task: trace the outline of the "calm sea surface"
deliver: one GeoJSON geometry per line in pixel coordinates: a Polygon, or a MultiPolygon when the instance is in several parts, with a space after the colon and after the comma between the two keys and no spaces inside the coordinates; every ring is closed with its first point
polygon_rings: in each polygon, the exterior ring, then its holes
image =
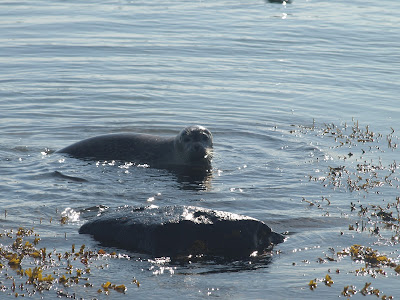
{"type": "MultiPolygon", "coordinates": [[[[60,292],[80,298],[131,299],[178,298],[265,299],[313,299],[345,297],[362,298],[370,292],[399,298],[400,288],[395,267],[399,262],[398,222],[399,196],[397,135],[400,130],[400,1],[298,0],[285,4],[260,0],[170,1],[16,1],[0,1],[0,228],[4,233],[30,227],[42,238],[36,248],[46,247],[48,252],[64,253],[85,244],[87,249],[119,253],[120,258],[104,257],[91,263],[91,272],[85,275],[93,286],[85,287],[83,281],[65,286],[54,281],[51,287],[33,295],[34,286],[9,266],[5,257],[0,258],[0,298],[15,298],[15,293],[52,300],[60,292]],[[286,242],[275,247],[271,257],[253,261],[176,263],[114,248],[104,248],[89,236],[78,234],[78,229],[91,215],[88,208],[97,211],[100,205],[112,208],[124,205],[151,205],[193,205],[248,215],[264,221],[276,231],[288,233],[286,242]],[[213,176],[204,182],[188,182],[167,171],[110,163],[90,163],[58,155],[55,151],[81,139],[107,133],[136,132],[173,136],[183,127],[192,124],[205,125],[214,135],[213,176]],[[371,266],[348,249],[355,243],[391,260],[371,266]],[[125,294],[112,290],[107,297],[101,285],[108,281],[128,287],[125,294]],[[317,287],[310,291],[309,280],[317,281],[317,287]],[[355,291],[355,295],[345,293],[346,286],[355,291]],[[326,274],[332,277],[333,284],[327,284],[326,274]],[[25,286],[13,290],[12,283],[25,286]]],[[[57,278],[67,273],[68,265],[42,266],[43,272],[57,278]]],[[[40,264],[33,259],[25,257],[20,265],[24,270],[40,264]]],[[[5,249],[13,240],[3,236],[0,242],[5,249]]],[[[72,262],[72,273],[85,266],[72,262]]]]}

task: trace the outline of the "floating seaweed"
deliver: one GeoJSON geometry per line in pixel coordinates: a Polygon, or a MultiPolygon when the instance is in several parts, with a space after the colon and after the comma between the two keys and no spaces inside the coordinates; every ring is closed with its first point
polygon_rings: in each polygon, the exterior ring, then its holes
{"type": "Polygon", "coordinates": [[[121,293],[125,293],[127,289],[124,284],[120,285],[111,284],[111,282],[107,281],[106,283],[102,284],[102,286],[103,290],[98,290],[99,293],[104,292],[105,292],[107,295],[110,289],[116,290],[116,291],[121,293]]]}
{"type": "MultiPolygon", "coordinates": [[[[318,126],[314,119],[312,125],[304,126],[297,126],[293,125],[289,132],[300,137],[310,133],[316,138],[324,139],[330,149],[322,153],[324,157],[312,155],[311,164],[318,166],[314,174],[308,176],[309,182],[321,182],[324,187],[352,193],[360,198],[356,203],[350,202],[350,214],[341,213],[350,219],[357,219],[347,226],[351,235],[358,234],[367,234],[378,241],[371,246],[356,244],[350,245],[330,256],[320,257],[315,261],[319,263],[340,263],[345,266],[347,270],[346,274],[354,274],[358,276],[365,276],[387,278],[393,274],[400,274],[400,265],[397,257],[392,257],[375,249],[374,244],[383,245],[388,247],[398,244],[400,239],[400,197],[395,195],[395,201],[389,201],[380,194],[391,195],[399,193],[392,190],[400,188],[400,180],[397,174],[399,166],[390,154],[398,148],[399,138],[392,127],[387,135],[373,131],[369,126],[361,126],[358,121],[338,125],[331,123],[318,126]],[[352,262],[363,265],[351,271],[352,262]],[[367,199],[373,202],[368,204],[367,199]]],[[[381,299],[392,299],[393,297],[385,294],[379,289],[373,287],[371,282],[367,282],[362,286],[346,285],[341,292],[341,296],[350,297],[356,294],[377,296],[381,299]]],[[[327,286],[332,286],[330,274],[321,278],[315,278],[307,284],[310,289],[315,290],[318,282],[323,282],[327,286]]],[[[310,207],[324,209],[323,202],[303,197],[302,202],[307,203],[310,207]]],[[[346,230],[341,230],[340,234],[345,235],[346,230]]],[[[328,205],[334,204],[330,198],[328,205]]],[[[338,268],[336,274],[340,273],[338,268]]],[[[318,145],[322,144],[318,140],[318,145]]]]}
{"type": "MultiPolygon", "coordinates": [[[[0,245],[0,269],[9,269],[14,271],[24,281],[17,283],[15,278],[8,276],[5,280],[10,279],[10,286],[4,285],[4,280],[0,288],[0,292],[13,293],[17,297],[24,297],[31,296],[38,292],[42,293],[51,291],[55,291],[59,297],[72,297],[68,292],[60,289],[60,287],[67,289],[73,286],[79,285],[85,288],[89,288],[94,287],[92,283],[88,282],[91,272],[91,266],[94,264],[99,264],[102,260],[127,257],[114,252],[108,253],[101,249],[97,251],[88,250],[85,245],[81,245],[78,252],[74,244],[71,245],[71,251],[68,251],[63,254],[54,250],[50,253],[44,248],[36,248],[41,239],[38,234],[32,229],[21,228],[15,231],[11,230],[0,234],[0,237],[11,239],[8,246],[0,245]],[[24,269],[24,266],[28,266],[32,264],[36,266],[24,269]],[[18,292],[15,291],[19,288],[18,292]]],[[[123,284],[112,284],[107,282],[102,285],[102,291],[108,293],[112,290],[121,293],[126,293],[128,288],[123,284]]],[[[135,278],[133,283],[139,287],[139,282],[135,278]]]]}
{"type": "MultiPolygon", "coordinates": [[[[297,126],[298,130],[289,130],[291,134],[314,132],[320,137],[334,138],[335,146],[330,147],[334,149],[345,148],[352,151],[344,150],[343,154],[336,157],[344,163],[339,165],[328,165],[324,176],[309,176],[309,181],[320,181],[326,186],[330,186],[334,188],[344,188],[350,191],[363,191],[367,192],[375,188],[386,185],[399,187],[399,178],[394,175],[399,166],[395,160],[385,166],[379,158],[377,163],[373,163],[374,152],[385,153],[382,143],[384,138],[383,134],[373,132],[367,125],[365,128],[360,126],[357,120],[350,127],[346,123],[340,126],[333,124],[324,124],[322,128],[317,128],[314,120],[312,126],[297,126]],[[366,155],[372,156],[371,161],[365,158],[366,155]],[[349,160],[357,163],[345,164],[349,160]]],[[[399,138],[393,134],[396,132],[391,127],[391,132],[386,137],[387,143],[387,148],[393,151],[398,148],[399,138]]]]}
{"type": "Polygon", "coordinates": [[[381,255],[378,251],[371,248],[372,247],[367,247],[355,244],[350,247],[343,250],[337,253],[338,257],[346,256],[350,256],[355,261],[361,261],[366,263],[366,267],[378,267],[387,266],[395,268],[397,264],[393,262],[393,260],[389,258],[385,255],[381,255]]]}

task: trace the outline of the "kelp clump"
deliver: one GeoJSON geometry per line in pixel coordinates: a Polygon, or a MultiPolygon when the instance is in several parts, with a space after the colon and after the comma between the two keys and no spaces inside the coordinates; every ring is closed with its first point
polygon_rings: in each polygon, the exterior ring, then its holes
{"type": "MultiPolygon", "coordinates": [[[[79,251],[75,251],[75,245],[71,245],[71,251],[67,251],[63,253],[55,250],[49,251],[45,247],[41,248],[37,247],[41,239],[37,233],[32,229],[26,229],[21,227],[17,230],[11,230],[0,233],[0,241],[3,239],[4,244],[0,244],[0,274],[3,278],[0,282],[0,292],[19,297],[31,297],[37,294],[48,293],[52,291],[59,297],[76,298],[76,286],[80,286],[82,289],[94,287],[90,280],[91,270],[94,266],[96,270],[101,270],[105,268],[102,265],[103,261],[109,259],[130,259],[125,255],[118,255],[115,253],[108,253],[101,249],[97,251],[92,251],[86,248],[85,244],[80,246],[79,251]],[[67,292],[71,287],[73,291],[72,295],[67,292]],[[13,271],[15,275],[11,275],[13,271]]],[[[100,291],[109,294],[111,290],[121,293],[126,293],[127,289],[124,284],[112,284],[108,282],[101,286],[100,291]]],[[[135,283],[139,288],[139,282],[134,278],[135,283]]]]}

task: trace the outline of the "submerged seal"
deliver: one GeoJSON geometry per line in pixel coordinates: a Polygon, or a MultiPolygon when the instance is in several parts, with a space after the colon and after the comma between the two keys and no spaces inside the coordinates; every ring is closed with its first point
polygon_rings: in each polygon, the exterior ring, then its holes
{"type": "Polygon", "coordinates": [[[77,158],[91,159],[96,160],[117,160],[133,162],[139,164],[147,164],[151,167],[162,168],[187,167],[197,167],[207,169],[211,169],[212,149],[213,144],[211,131],[202,126],[190,126],[185,128],[175,137],[166,137],[143,134],[126,133],[102,135],[86,139],[71,145],[58,151],[60,153],[65,153],[77,158]]]}
{"type": "Polygon", "coordinates": [[[169,256],[174,257],[203,254],[209,256],[217,256],[229,258],[245,258],[256,251],[261,252],[267,250],[273,245],[284,241],[284,237],[273,231],[263,222],[247,216],[221,211],[192,206],[176,206],[159,207],[155,206],[141,207],[126,206],[104,212],[81,226],[78,233],[85,234],[90,234],[97,240],[108,246],[119,247],[123,249],[147,253],[157,256],[169,256]]]}

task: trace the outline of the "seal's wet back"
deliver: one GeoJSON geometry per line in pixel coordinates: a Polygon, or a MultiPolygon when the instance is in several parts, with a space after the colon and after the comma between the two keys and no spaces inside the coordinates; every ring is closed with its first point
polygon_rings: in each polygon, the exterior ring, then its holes
{"type": "Polygon", "coordinates": [[[123,207],[112,211],[108,211],[86,223],[80,228],[79,233],[91,234],[97,240],[109,246],[119,247],[129,250],[147,253],[157,256],[177,256],[195,254],[215,255],[230,258],[247,257],[255,251],[261,252],[274,244],[280,243],[284,240],[283,236],[274,232],[263,222],[250,217],[231,213],[190,206],[169,206],[161,207],[152,206],[148,207],[123,207]]]}
{"type": "Polygon", "coordinates": [[[147,164],[151,167],[160,168],[191,167],[206,169],[211,169],[212,149],[213,145],[211,132],[203,126],[192,126],[184,128],[176,137],[166,137],[143,134],[127,133],[103,135],[86,139],[71,145],[58,151],[60,153],[65,153],[77,158],[96,160],[117,160],[133,162],[137,164],[147,164]]]}

